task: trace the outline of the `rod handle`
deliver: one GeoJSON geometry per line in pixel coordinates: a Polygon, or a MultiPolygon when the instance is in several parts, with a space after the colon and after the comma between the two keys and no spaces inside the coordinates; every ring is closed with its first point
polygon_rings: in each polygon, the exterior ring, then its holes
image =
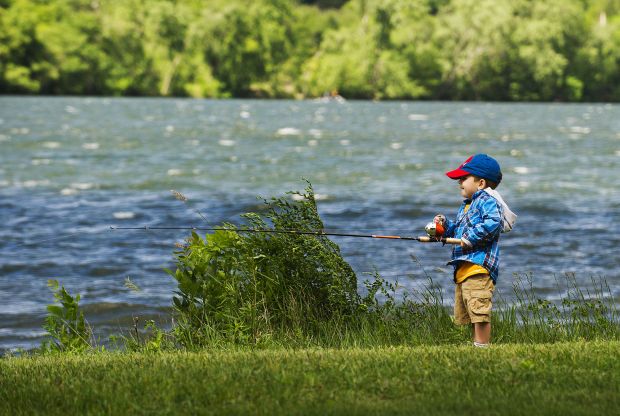
{"type": "Polygon", "coordinates": [[[455,238],[447,238],[440,240],[426,236],[420,236],[422,237],[418,237],[418,241],[423,242],[435,242],[439,241],[443,242],[447,244],[459,244],[461,243],[461,239],[455,238]]]}

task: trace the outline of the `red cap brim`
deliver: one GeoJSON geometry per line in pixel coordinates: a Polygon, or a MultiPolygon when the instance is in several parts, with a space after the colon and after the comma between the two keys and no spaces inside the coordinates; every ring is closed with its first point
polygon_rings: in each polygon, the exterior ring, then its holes
{"type": "Polygon", "coordinates": [[[454,170],[446,173],[447,176],[452,179],[457,179],[465,176],[470,175],[470,173],[459,168],[459,169],[454,170]]]}

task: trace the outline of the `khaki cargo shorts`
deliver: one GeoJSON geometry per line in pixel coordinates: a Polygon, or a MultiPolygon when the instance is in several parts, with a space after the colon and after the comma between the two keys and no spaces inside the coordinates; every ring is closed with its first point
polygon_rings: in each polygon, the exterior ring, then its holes
{"type": "Polygon", "coordinates": [[[454,318],[456,324],[463,325],[482,322],[490,322],[490,317],[492,306],[492,296],[494,292],[494,286],[493,281],[489,274],[484,273],[471,276],[461,283],[455,285],[455,295],[454,318]]]}

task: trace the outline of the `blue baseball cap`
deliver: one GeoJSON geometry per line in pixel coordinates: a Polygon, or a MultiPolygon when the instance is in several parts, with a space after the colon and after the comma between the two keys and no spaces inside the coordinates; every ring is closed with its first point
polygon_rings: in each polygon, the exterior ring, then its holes
{"type": "Polygon", "coordinates": [[[446,173],[446,175],[452,179],[457,179],[471,174],[472,175],[499,183],[501,180],[501,171],[499,163],[491,157],[485,154],[476,154],[468,159],[458,168],[452,171],[446,173]]]}

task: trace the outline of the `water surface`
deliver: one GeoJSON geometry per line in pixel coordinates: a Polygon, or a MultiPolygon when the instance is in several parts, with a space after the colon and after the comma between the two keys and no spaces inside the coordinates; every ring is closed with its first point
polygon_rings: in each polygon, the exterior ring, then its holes
{"type": "MultiPolygon", "coordinates": [[[[497,289],[510,300],[514,274],[532,273],[537,294],[554,300],[563,296],[554,278],[571,271],[586,289],[592,276],[606,278],[616,299],[620,292],[620,106],[607,104],[526,104],[410,102],[336,102],[117,98],[23,97],[2,96],[0,106],[0,284],[5,306],[0,311],[0,349],[29,348],[41,343],[46,305],[54,302],[46,280],[57,279],[72,293],[81,293],[86,318],[104,342],[110,334],[131,330],[134,317],[167,321],[175,283],[162,267],[173,267],[172,250],[189,235],[182,231],[111,231],[109,226],[204,226],[197,209],[212,222],[240,222],[239,214],[259,210],[263,202],[255,198],[277,196],[305,187],[304,177],[312,182],[326,231],[413,235],[423,234],[424,225],[437,213],[454,216],[461,201],[458,185],[444,175],[472,154],[483,152],[498,158],[505,176],[498,190],[519,217],[514,231],[502,237],[502,264],[497,289]],[[184,194],[192,204],[181,204],[170,192],[171,188],[184,194]],[[125,286],[127,277],[143,291],[138,293],[125,286]]],[[[334,238],[362,280],[376,267],[380,274],[408,289],[423,287],[427,272],[445,288],[448,301],[452,295],[449,248],[412,242],[334,238]],[[416,255],[424,269],[412,261],[410,254],[416,255]]]]}

